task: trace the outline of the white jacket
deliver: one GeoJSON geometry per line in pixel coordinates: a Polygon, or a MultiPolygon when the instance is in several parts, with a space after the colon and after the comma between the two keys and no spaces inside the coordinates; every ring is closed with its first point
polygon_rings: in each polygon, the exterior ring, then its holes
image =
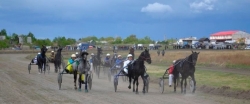
{"type": "Polygon", "coordinates": [[[125,62],[124,60],[124,66],[123,64],[124,70],[127,74],[128,72],[128,66],[127,66],[131,61],[130,60],[126,60],[125,62]]]}

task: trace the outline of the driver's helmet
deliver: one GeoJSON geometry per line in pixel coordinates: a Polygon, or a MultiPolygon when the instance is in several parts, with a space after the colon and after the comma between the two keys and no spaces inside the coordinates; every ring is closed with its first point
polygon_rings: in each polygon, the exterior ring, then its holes
{"type": "Polygon", "coordinates": [[[109,53],[105,56],[109,57],[111,55],[109,53]]]}
{"type": "Polygon", "coordinates": [[[51,53],[54,53],[54,51],[51,51],[51,53]]]}
{"type": "Polygon", "coordinates": [[[94,53],[91,53],[91,56],[94,56],[94,53]]]}
{"type": "Polygon", "coordinates": [[[177,60],[173,60],[173,65],[176,61],[177,60]]]}
{"type": "Polygon", "coordinates": [[[37,54],[42,54],[40,52],[37,54]]]}
{"type": "Polygon", "coordinates": [[[118,58],[121,58],[121,55],[118,55],[118,58]]]}

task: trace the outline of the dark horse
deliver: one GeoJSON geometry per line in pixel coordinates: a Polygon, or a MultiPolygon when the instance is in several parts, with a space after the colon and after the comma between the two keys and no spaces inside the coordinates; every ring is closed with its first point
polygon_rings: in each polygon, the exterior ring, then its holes
{"type": "Polygon", "coordinates": [[[57,50],[57,54],[56,52],[54,63],[55,69],[56,74],[58,71],[58,69],[61,69],[62,55],[61,54],[62,48],[61,47],[57,50]]]}
{"type": "Polygon", "coordinates": [[[37,56],[37,61],[39,72],[40,74],[41,72],[42,74],[43,70],[45,75],[45,71],[46,67],[45,69],[46,65],[46,55],[45,54],[47,50],[47,48],[43,45],[41,49],[41,52],[39,53],[42,53],[37,56]]]}
{"type": "Polygon", "coordinates": [[[131,47],[129,53],[130,54],[132,55],[132,59],[134,60],[134,49],[135,48],[131,47]]]}
{"type": "Polygon", "coordinates": [[[131,81],[132,77],[134,79],[133,84],[133,92],[137,91],[136,92],[138,95],[138,86],[139,84],[138,79],[140,75],[143,80],[143,93],[145,93],[145,81],[147,77],[148,76],[144,76],[146,69],[145,71],[144,61],[145,61],[149,64],[151,64],[151,58],[149,52],[148,48],[147,50],[146,48],[145,51],[141,52],[140,56],[131,64],[128,65],[128,70],[129,84],[128,88],[131,89],[131,81]],[[136,83],[136,91],[135,88],[135,81],[136,83]]]}
{"type": "Polygon", "coordinates": [[[87,78],[87,73],[90,69],[90,65],[88,61],[87,60],[88,53],[86,52],[81,52],[79,56],[79,58],[75,59],[75,61],[73,64],[74,73],[73,71],[74,77],[74,81],[75,89],[77,89],[76,85],[77,73],[79,73],[78,83],[79,85],[79,91],[81,91],[81,84],[85,84],[85,92],[88,92],[87,85],[87,80],[86,82],[87,78]],[[85,81],[82,80],[82,74],[85,74],[85,81]]]}
{"type": "Polygon", "coordinates": [[[176,84],[177,80],[179,77],[179,73],[180,73],[182,77],[181,82],[181,93],[186,93],[186,89],[187,83],[186,79],[190,76],[193,82],[194,86],[192,93],[194,93],[196,89],[195,86],[196,88],[196,83],[194,74],[195,72],[195,66],[198,58],[199,52],[193,52],[192,50],[192,54],[187,57],[186,58],[177,60],[174,65],[174,72],[173,70],[174,78],[174,92],[176,92],[176,84]],[[183,80],[185,80],[184,86],[184,90],[183,87],[183,80]]]}
{"type": "Polygon", "coordinates": [[[118,58],[118,54],[115,52],[111,59],[111,66],[113,66],[114,65],[117,58],[118,58]]]}
{"type": "Polygon", "coordinates": [[[93,69],[96,70],[98,65],[100,68],[100,66],[102,63],[101,64],[101,59],[102,49],[98,47],[97,50],[97,55],[95,55],[91,58],[93,58],[93,69]]]}

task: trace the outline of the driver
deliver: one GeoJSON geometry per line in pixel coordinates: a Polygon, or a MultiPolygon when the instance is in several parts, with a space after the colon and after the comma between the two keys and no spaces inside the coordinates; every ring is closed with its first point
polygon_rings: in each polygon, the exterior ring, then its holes
{"type": "Polygon", "coordinates": [[[176,61],[177,60],[173,60],[173,64],[166,70],[168,70],[169,78],[169,86],[170,88],[173,80],[174,75],[173,77],[174,65],[176,61]]]}
{"type": "Polygon", "coordinates": [[[73,71],[73,65],[72,65],[74,62],[76,58],[76,55],[74,54],[72,54],[70,59],[68,61],[67,66],[65,71],[68,73],[72,73],[73,71]]]}
{"type": "Polygon", "coordinates": [[[132,60],[133,57],[132,54],[128,54],[127,57],[127,59],[124,63],[123,68],[124,66],[123,72],[126,76],[128,73],[128,65],[132,60]]]}
{"type": "Polygon", "coordinates": [[[104,60],[105,64],[105,65],[109,64],[110,58],[110,54],[108,53],[105,58],[104,60]]]}

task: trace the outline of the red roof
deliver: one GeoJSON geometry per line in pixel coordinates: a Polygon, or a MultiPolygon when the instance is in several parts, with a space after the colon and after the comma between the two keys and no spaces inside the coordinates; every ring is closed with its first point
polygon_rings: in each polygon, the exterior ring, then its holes
{"type": "Polygon", "coordinates": [[[215,33],[210,36],[230,36],[235,33],[239,31],[237,30],[233,30],[231,31],[224,31],[215,33]]]}

